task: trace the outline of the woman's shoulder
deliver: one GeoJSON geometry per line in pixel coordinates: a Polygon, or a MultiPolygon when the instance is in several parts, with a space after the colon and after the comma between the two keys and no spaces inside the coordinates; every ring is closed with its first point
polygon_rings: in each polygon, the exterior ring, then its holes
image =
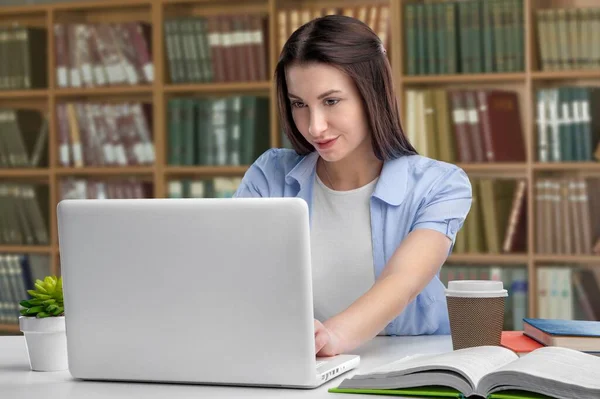
{"type": "Polygon", "coordinates": [[[419,198],[441,192],[455,191],[463,193],[471,193],[471,184],[469,178],[462,168],[454,164],[419,155],[409,155],[390,162],[397,164],[392,167],[396,176],[393,180],[402,181],[401,186],[416,199],[419,198]]]}
{"type": "Polygon", "coordinates": [[[419,155],[409,155],[390,161],[394,166],[395,169],[402,169],[413,179],[433,178],[451,174],[462,175],[466,175],[460,167],[454,164],[419,155]]]}
{"type": "Polygon", "coordinates": [[[258,157],[251,167],[253,168],[257,168],[267,176],[283,174],[284,176],[296,166],[304,156],[298,154],[295,150],[284,148],[270,148],[258,157]]]}
{"type": "Polygon", "coordinates": [[[279,148],[268,149],[258,157],[247,170],[234,196],[239,197],[257,196],[262,197],[277,196],[281,196],[284,191],[286,175],[302,160],[303,156],[298,155],[294,150],[279,148]]]}

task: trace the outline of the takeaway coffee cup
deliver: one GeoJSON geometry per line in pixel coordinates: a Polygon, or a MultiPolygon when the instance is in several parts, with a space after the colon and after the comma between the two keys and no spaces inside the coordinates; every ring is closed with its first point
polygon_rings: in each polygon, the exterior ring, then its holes
{"type": "Polygon", "coordinates": [[[452,341],[454,350],[471,347],[487,345],[500,345],[501,335],[503,328],[505,299],[508,295],[501,281],[475,280],[457,280],[448,282],[446,294],[452,341]]]}

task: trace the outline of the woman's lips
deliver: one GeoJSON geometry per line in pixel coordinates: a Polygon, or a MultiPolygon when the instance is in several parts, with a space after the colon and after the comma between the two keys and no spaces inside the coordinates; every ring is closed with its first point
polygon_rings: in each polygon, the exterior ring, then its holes
{"type": "Polygon", "coordinates": [[[330,139],[331,140],[321,141],[316,143],[317,147],[321,150],[325,150],[330,148],[334,145],[337,140],[337,136],[336,138],[330,139]]]}

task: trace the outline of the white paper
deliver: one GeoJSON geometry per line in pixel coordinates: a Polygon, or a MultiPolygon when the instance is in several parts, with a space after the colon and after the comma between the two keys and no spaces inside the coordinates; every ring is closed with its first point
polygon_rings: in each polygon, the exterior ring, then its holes
{"type": "Polygon", "coordinates": [[[487,374],[519,358],[515,353],[508,349],[497,346],[483,346],[479,347],[469,348],[437,355],[428,355],[405,358],[390,364],[378,368],[376,372],[362,375],[358,375],[354,377],[356,379],[373,378],[385,378],[386,375],[401,375],[417,371],[446,369],[459,371],[466,376],[472,386],[476,387],[480,380],[487,374]]]}
{"type": "Polygon", "coordinates": [[[548,379],[561,383],[578,385],[587,388],[600,390],[600,358],[577,351],[559,347],[544,347],[536,350],[522,357],[516,362],[507,365],[497,370],[498,372],[505,371],[511,371],[548,379]]]}

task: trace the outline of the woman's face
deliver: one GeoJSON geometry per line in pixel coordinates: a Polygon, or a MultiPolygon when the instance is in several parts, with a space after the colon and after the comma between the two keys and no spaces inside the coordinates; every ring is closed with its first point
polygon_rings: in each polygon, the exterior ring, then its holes
{"type": "Polygon", "coordinates": [[[352,79],[337,68],[323,63],[311,63],[307,64],[294,64],[286,69],[286,81],[293,119],[297,128],[304,137],[318,152],[326,161],[335,162],[343,159],[355,152],[372,151],[370,129],[360,94],[352,79]]]}

